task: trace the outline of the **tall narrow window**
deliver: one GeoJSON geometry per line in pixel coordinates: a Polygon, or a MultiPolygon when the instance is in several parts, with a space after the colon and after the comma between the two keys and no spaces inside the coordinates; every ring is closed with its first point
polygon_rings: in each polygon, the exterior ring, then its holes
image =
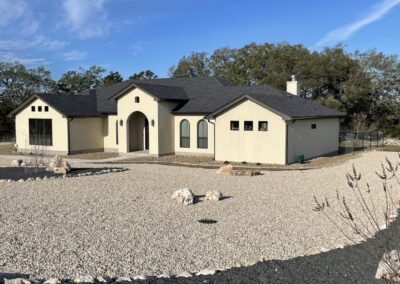
{"type": "Polygon", "coordinates": [[[35,145],[52,146],[52,120],[50,119],[29,119],[29,144],[31,145],[35,145]]]}
{"type": "Polygon", "coordinates": [[[42,112],[42,106],[38,106],[38,112],[42,112]]]}
{"type": "Polygon", "coordinates": [[[31,106],[31,111],[33,112],[37,111],[36,110],[35,106],[31,106]]]}
{"type": "Polygon", "coordinates": [[[180,124],[180,147],[183,148],[190,148],[190,124],[187,119],[183,120],[182,120],[180,124]]]}
{"type": "Polygon", "coordinates": [[[197,129],[197,133],[198,137],[197,146],[198,148],[207,149],[208,147],[208,125],[206,121],[205,120],[201,120],[198,122],[197,129]]]}
{"type": "Polygon", "coordinates": [[[116,130],[116,144],[117,146],[119,142],[118,139],[118,119],[115,124],[116,130]]]}

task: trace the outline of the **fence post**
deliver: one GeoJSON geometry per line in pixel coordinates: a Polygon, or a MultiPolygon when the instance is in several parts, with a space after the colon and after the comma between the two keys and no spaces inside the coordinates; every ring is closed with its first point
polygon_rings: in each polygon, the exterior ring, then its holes
{"type": "Polygon", "coordinates": [[[369,148],[371,149],[372,147],[372,141],[371,132],[369,132],[369,143],[370,141],[369,145],[370,144],[369,148]]]}

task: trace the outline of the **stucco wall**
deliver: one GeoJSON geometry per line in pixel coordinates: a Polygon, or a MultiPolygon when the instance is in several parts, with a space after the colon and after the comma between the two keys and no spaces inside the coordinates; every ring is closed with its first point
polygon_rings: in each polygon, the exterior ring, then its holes
{"type": "Polygon", "coordinates": [[[39,147],[50,153],[54,152],[55,153],[67,154],[68,150],[68,140],[67,119],[61,115],[58,111],[49,106],[49,111],[44,113],[44,107],[49,105],[39,99],[37,99],[29,105],[24,109],[16,115],[15,121],[16,131],[16,143],[18,146],[18,151],[25,152],[33,152],[39,149],[38,146],[36,146],[29,145],[29,118],[40,119],[52,119],[52,131],[53,137],[52,142],[53,146],[39,146],[39,147]],[[31,112],[31,106],[36,106],[36,112],[31,112]],[[38,112],[38,106],[42,106],[42,112],[38,112]]]}
{"type": "Polygon", "coordinates": [[[197,125],[199,121],[204,119],[204,115],[175,115],[174,119],[175,123],[175,153],[178,154],[210,154],[210,155],[214,154],[214,124],[208,122],[208,149],[198,148],[197,145],[197,125]],[[190,124],[190,148],[180,148],[180,122],[185,119],[188,120],[190,124]]]}
{"type": "Polygon", "coordinates": [[[174,139],[176,130],[174,125],[175,119],[171,112],[175,108],[177,104],[176,102],[158,101],[158,124],[157,126],[159,134],[159,155],[172,154],[175,152],[175,143],[174,139]]]}
{"type": "Polygon", "coordinates": [[[104,151],[111,152],[116,152],[118,151],[117,147],[116,138],[116,130],[117,124],[116,126],[117,119],[117,115],[109,115],[109,116],[103,119],[103,131],[104,147],[104,151]]]}
{"type": "Polygon", "coordinates": [[[94,118],[73,118],[70,122],[70,149],[71,153],[77,152],[98,151],[103,151],[104,147],[103,128],[103,118],[99,117],[94,118]]]}
{"type": "Polygon", "coordinates": [[[297,120],[288,125],[288,162],[291,163],[296,161],[298,155],[304,154],[306,159],[338,151],[339,147],[339,118],[331,118],[329,119],[297,120]],[[312,130],[311,125],[316,123],[316,128],[312,130]]]}
{"type": "Polygon", "coordinates": [[[226,111],[216,118],[216,148],[215,159],[221,161],[229,161],[240,162],[244,161],[249,162],[258,163],[285,164],[286,146],[286,123],[280,116],[249,100],[245,100],[234,107],[226,111]],[[268,131],[258,131],[258,121],[268,121],[268,131]],[[253,131],[244,131],[244,121],[253,121],[253,131]],[[234,131],[230,130],[230,121],[239,121],[239,131],[234,131]]]}

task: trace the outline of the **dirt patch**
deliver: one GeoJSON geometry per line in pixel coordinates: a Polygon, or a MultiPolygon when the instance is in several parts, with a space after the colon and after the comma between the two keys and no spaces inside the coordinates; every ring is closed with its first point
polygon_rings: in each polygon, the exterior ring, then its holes
{"type": "Polygon", "coordinates": [[[400,145],[386,145],[380,148],[381,151],[394,152],[400,152],[400,145]]]}
{"type": "Polygon", "coordinates": [[[161,157],[142,156],[108,163],[113,164],[156,164],[176,166],[181,166],[205,168],[217,168],[228,162],[232,164],[235,168],[246,169],[273,170],[303,170],[334,166],[345,162],[356,157],[358,157],[365,151],[326,157],[320,157],[308,160],[303,164],[296,163],[288,165],[265,164],[255,163],[247,163],[243,162],[241,163],[225,161],[225,162],[212,160],[214,159],[209,156],[177,156],[173,155],[161,157]]]}
{"type": "Polygon", "coordinates": [[[15,154],[17,153],[13,152],[12,147],[14,145],[10,144],[1,144],[0,147],[0,155],[17,155],[15,154]]]}
{"type": "Polygon", "coordinates": [[[119,155],[118,153],[106,152],[95,152],[91,153],[87,153],[77,154],[65,156],[63,157],[70,159],[78,159],[97,160],[112,158],[120,156],[119,155]]]}

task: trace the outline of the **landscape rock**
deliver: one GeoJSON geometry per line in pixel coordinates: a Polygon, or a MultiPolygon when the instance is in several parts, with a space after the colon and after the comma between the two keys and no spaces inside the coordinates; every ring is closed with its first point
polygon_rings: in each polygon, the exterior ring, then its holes
{"type": "Polygon", "coordinates": [[[99,276],[98,278],[97,276],[97,282],[100,283],[111,283],[112,281],[112,279],[108,277],[99,276]]]}
{"type": "Polygon", "coordinates": [[[174,194],[173,192],[172,199],[176,202],[174,203],[188,205],[193,204],[194,199],[194,195],[192,191],[190,189],[186,188],[175,191],[174,194]]]}
{"type": "Polygon", "coordinates": [[[16,159],[11,161],[11,166],[16,167],[20,167],[23,162],[24,161],[20,159],[16,159]]]}
{"type": "Polygon", "coordinates": [[[14,279],[4,279],[4,284],[31,284],[31,281],[30,281],[26,279],[21,278],[18,278],[14,279]]]}
{"type": "Polygon", "coordinates": [[[48,169],[53,171],[55,173],[60,173],[65,174],[69,172],[71,170],[71,166],[70,165],[65,159],[58,155],[55,155],[50,162],[49,165],[48,169]]]}
{"type": "Polygon", "coordinates": [[[137,275],[133,277],[133,280],[146,280],[147,279],[146,276],[142,275],[137,275]]]}
{"type": "Polygon", "coordinates": [[[209,191],[206,193],[205,200],[212,201],[218,201],[222,199],[222,193],[218,191],[209,191]]]}
{"type": "Polygon", "coordinates": [[[170,278],[170,275],[168,273],[164,273],[158,276],[156,277],[159,278],[170,278]]]}
{"type": "Polygon", "coordinates": [[[200,276],[205,275],[203,276],[209,275],[213,275],[217,272],[214,270],[205,269],[203,270],[202,270],[196,273],[197,276],[200,276]]]}
{"type": "Polygon", "coordinates": [[[393,281],[397,282],[400,281],[400,277],[396,277],[394,272],[399,273],[400,271],[400,250],[392,250],[392,251],[384,253],[379,263],[375,277],[376,279],[380,279],[382,278],[393,281]]]}
{"type": "Polygon", "coordinates": [[[75,283],[95,283],[95,278],[91,276],[82,276],[84,277],[79,277],[75,279],[74,280],[75,283]]]}
{"type": "Polygon", "coordinates": [[[61,284],[61,281],[59,279],[55,278],[51,278],[42,283],[45,284],[61,284]]]}
{"type": "Polygon", "coordinates": [[[189,272],[185,271],[180,273],[177,275],[177,277],[188,278],[192,277],[192,274],[189,272]]]}
{"type": "Polygon", "coordinates": [[[227,175],[231,175],[233,170],[233,166],[230,164],[226,164],[228,165],[224,165],[220,167],[217,171],[218,174],[227,175]]]}
{"type": "Polygon", "coordinates": [[[132,279],[128,277],[120,277],[114,282],[118,283],[121,282],[132,282],[132,279]]]}

